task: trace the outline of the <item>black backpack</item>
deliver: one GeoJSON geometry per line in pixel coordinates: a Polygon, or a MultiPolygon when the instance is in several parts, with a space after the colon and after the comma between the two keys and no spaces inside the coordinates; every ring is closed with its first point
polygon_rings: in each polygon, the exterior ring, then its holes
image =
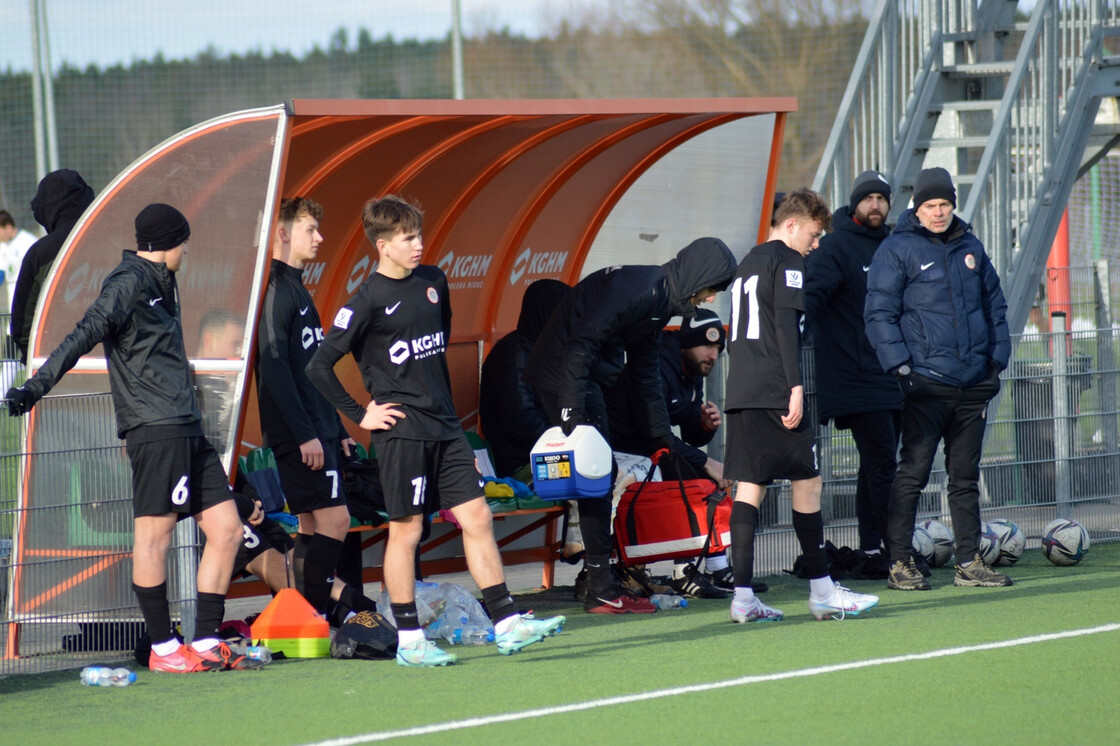
{"type": "Polygon", "coordinates": [[[330,652],[332,658],[347,659],[362,659],[371,660],[395,658],[398,638],[396,628],[377,612],[361,611],[339,627],[331,643],[330,652]]]}

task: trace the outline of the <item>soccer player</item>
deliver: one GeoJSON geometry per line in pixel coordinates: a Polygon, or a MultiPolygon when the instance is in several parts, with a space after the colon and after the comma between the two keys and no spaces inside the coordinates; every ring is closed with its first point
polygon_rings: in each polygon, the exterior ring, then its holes
{"type": "Polygon", "coordinates": [[[415,597],[415,554],[423,529],[424,516],[438,509],[449,509],[460,524],[467,564],[493,622],[498,650],[507,655],[561,631],[565,616],[539,619],[519,614],[507,588],[489,508],[483,496],[483,482],[475,466],[473,452],[461,428],[452,400],[446,350],[450,333],[451,311],[446,277],[439,268],[420,264],[422,213],[417,207],[393,195],[367,201],[362,210],[363,231],[379,253],[378,268],[338,312],[331,327],[308,367],[308,375],[338,410],[369,431],[381,465],[381,477],[390,523],[382,568],[399,637],[397,664],[404,666],[443,666],[457,659],[426,639],[419,623],[415,597]],[[334,372],[334,365],[346,354],[353,354],[371,400],[364,408],[348,394],[334,372]]]}
{"type": "Polygon", "coordinates": [[[272,448],[288,508],[299,520],[293,564],[296,587],[319,614],[327,614],[336,567],[350,521],[343,488],[340,455],[354,444],[331,403],[312,385],[305,371],[323,337],[322,328],[315,304],[302,281],[303,265],[316,258],[322,237],[318,229],[323,213],[319,204],[305,197],[282,199],[273,240],[273,258],[257,337],[258,361],[256,371],[261,429],[265,445],[272,448]]]}
{"type": "Polygon", "coordinates": [[[176,276],[186,256],[190,227],[182,213],[169,205],[157,203],[146,206],[135,218],[137,250],[124,250],[121,263],[106,277],[101,292],[74,329],[51,354],[33,378],[6,394],[12,416],[24,415],[87,353],[101,342],[104,346],[119,436],[124,439],[133,474],[134,536],[132,586],[153,641],[148,667],[155,672],[189,673],[214,670],[259,668],[264,665],[218,639],[217,630],[223,618],[225,596],[243,528],[218,454],[204,436],[183,339],[176,276]],[[166,591],[166,557],[176,522],[193,515],[207,540],[198,566],[196,634],[191,645],[181,645],[172,630],[166,591]]]}
{"type": "Polygon", "coordinates": [[[818,246],[819,238],[830,223],[830,213],[821,197],[807,188],[787,193],[777,211],[768,241],[753,248],[741,262],[731,286],[732,312],[728,345],[730,364],[725,405],[728,437],[723,476],[738,481],[731,519],[731,547],[735,589],[730,614],[733,623],[782,620],[783,612],[762,603],[752,589],[755,536],[767,484],[779,479],[791,479],[794,529],[801,546],[810,581],[809,611],[819,619],[860,613],[879,602],[876,596],[855,593],[836,584],[829,575],[820,505],[822,483],[818,470],[813,426],[803,418],[804,397],[800,369],[800,325],[803,312],[804,258],[818,246]]]}

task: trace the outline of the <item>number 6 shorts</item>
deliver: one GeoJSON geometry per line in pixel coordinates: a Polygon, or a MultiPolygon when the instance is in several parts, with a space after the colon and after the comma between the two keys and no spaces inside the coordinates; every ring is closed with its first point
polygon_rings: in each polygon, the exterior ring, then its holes
{"type": "Polygon", "coordinates": [[[173,513],[196,515],[208,508],[232,498],[227,476],[217,453],[204,436],[189,436],[125,445],[132,468],[134,517],[161,515],[173,513]]]}

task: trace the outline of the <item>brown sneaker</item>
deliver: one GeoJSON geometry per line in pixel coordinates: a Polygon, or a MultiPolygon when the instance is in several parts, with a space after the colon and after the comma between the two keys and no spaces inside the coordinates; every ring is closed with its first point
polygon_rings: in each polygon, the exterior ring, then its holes
{"type": "Polygon", "coordinates": [[[970,562],[963,564],[957,564],[954,580],[954,586],[975,587],[1002,587],[1013,585],[1011,577],[993,570],[977,553],[970,562]]]}
{"type": "Polygon", "coordinates": [[[922,575],[912,556],[905,562],[900,560],[893,563],[889,571],[887,582],[887,588],[906,591],[917,590],[931,590],[931,583],[922,575]]]}

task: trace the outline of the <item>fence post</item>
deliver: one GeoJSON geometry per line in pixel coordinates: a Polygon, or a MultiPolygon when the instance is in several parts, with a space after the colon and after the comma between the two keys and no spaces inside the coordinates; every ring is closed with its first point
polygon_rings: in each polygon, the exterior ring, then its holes
{"type": "Polygon", "coordinates": [[[1071,487],[1070,472],[1071,445],[1069,357],[1066,343],[1067,319],[1065,312],[1055,312],[1051,314],[1052,352],[1054,358],[1052,396],[1054,421],[1055,497],[1057,517],[1071,518],[1071,487]]]}
{"type": "MultiPolygon", "coordinates": [[[[1102,444],[1105,454],[1116,454],[1120,439],[1116,416],[1117,408],[1116,367],[1112,341],[1115,332],[1112,326],[1110,274],[1110,261],[1106,259],[1095,262],[1096,281],[1094,285],[1096,333],[1097,385],[1099,393],[1099,410],[1102,415],[1102,444]]],[[[1116,458],[1109,458],[1106,484],[1120,485],[1120,464],[1116,458]]]]}

